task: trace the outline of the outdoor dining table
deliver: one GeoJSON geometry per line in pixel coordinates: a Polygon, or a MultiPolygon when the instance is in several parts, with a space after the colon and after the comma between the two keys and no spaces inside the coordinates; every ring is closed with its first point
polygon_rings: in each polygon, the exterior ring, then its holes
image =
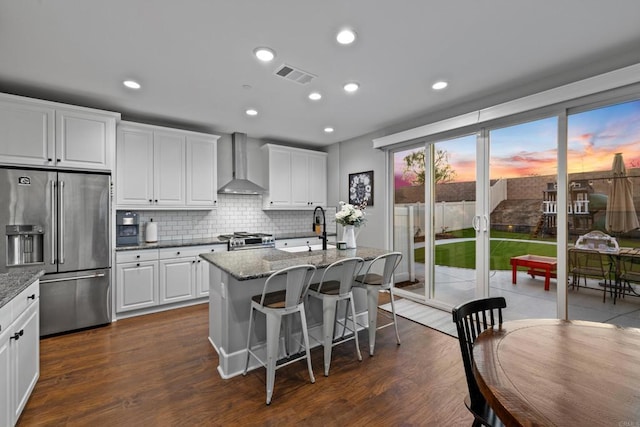
{"type": "Polygon", "coordinates": [[[499,327],[486,329],[476,340],[473,349],[475,378],[484,397],[505,425],[512,426],[640,426],[640,329],[619,327],[614,325],[583,321],[570,321],[554,319],[528,319],[505,322],[499,327]]]}

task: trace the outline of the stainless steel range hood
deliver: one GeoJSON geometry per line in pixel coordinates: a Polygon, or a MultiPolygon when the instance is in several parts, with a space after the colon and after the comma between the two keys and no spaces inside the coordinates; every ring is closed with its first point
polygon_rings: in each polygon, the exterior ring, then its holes
{"type": "Polygon", "coordinates": [[[232,159],[233,169],[232,180],[223,186],[218,191],[219,194],[231,194],[254,195],[262,194],[266,192],[264,188],[252,182],[247,179],[247,138],[246,134],[237,132],[232,134],[232,159]]]}

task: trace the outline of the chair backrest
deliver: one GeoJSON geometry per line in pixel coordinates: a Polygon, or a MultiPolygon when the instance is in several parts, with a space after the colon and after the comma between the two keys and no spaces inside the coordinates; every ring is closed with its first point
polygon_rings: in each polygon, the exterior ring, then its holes
{"type": "Polygon", "coordinates": [[[330,278],[327,280],[336,280],[331,278],[334,274],[337,268],[339,272],[339,283],[340,281],[339,295],[344,296],[350,292],[354,282],[355,278],[360,272],[364,264],[364,259],[360,257],[352,257],[339,260],[331,264],[326,268],[325,268],[320,282],[317,291],[321,292],[322,287],[325,282],[325,277],[330,278]]]}
{"type": "Polygon", "coordinates": [[[277,291],[276,287],[283,277],[286,282],[284,308],[286,310],[296,308],[302,301],[303,297],[306,293],[316,270],[316,266],[303,264],[282,269],[275,272],[270,275],[265,282],[262,295],[260,302],[261,306],[265,304],[265,295],[269,293],[277,291]]]}
{"type": "Polygon", "coordinates": [[[402,259],[403,255],[401,252],[391,252],[379,256],[373,259],[367,268],[365,273],[363,276],[365,282],[368,282],[367,277],[370,273],[377,271],[382,270],[382,283],[380,283],[382,288],[386,289],[392,286],[393,276],[394,271],[396,270],[402,259]]]}
{"type": "Polygon", "coordinates": [[[588,273],[603,276],[605,275],[605,269],[602,256],[597,250],[587,249],[579,249],[573,248],[569,250],[570,266],[570,270],[576,269],[584,274],[588,273]]]}
{"type": "Polygon", "coordinates": [[[501,325],[503,320],[502,315],[502,309],[506,307],[506,301],[504,297],[494,297],[488,298],[473,300],[457,306],[452,309],[453,322],[456,324],[458,336],[471,402],[473,404],[479,404],[485,401],[478,387],[472,370],[473,356],[473,344],[482,331],[488,328],[501,325]]]}
{"type": "Polygon", "coordinates": [[[640,282],[640,251],[636,247],[633,254],[627,254],[621,255],[622,273],[622,278],[627,281],[632,282],[640,282]]]}

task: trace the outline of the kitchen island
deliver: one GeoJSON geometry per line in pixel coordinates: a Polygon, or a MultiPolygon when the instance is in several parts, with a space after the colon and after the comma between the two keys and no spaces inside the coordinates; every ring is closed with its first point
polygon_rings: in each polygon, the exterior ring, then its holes
{"type": "MultiPolygon", "coordinates": [[[[303,264],[312,264],[318,269],[312,281],[319,281],[322,275],[322,270],[334,262],[345,258],[357,256],[369,261],[389,251],[373,248],[359,247],[355,249],[343,250],[332,249],[311,251],[291,252],[275,249],[257,249],[218,253],[203,254],[199,256],[210,263],[209,316],[209,339],[219,355],[218,373],[224,378],[229,378],[242,373],[246,359],[246,349],[251,297],[262,292],[265,281],[273,272],[291,266],[303,264]]],[[[322,307],[319,301],[312,300],[311,305],[307,308],[308,324],[312,336],[321,336],[322,316],[322,307]]],[[[362,289],[354,289],[354,297],[359,325],[368,325],[367,313],[366,292],[362,289]]],[[[252,338],[254,343],[265,343],[264,318],[257,317],[256,337],[252,338]]],[[[259,367],[253,358],[249,369],[259,367]]],[[[320,345],[319,341],[312,339],[311,346],[320,345]]]]}

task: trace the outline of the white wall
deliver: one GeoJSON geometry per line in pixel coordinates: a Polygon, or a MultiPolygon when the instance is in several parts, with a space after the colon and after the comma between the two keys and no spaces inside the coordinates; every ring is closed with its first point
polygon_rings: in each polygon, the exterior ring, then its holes
{"type": "MultiPolygon", "coordinates": [[[[388,201],[385,195],[387,188],[387,180],[385,168],[385,152],[372,148],[372,139],[381,135],[379,134],[370,134],[336,144],[329,148],[329,171],[328,204],[337,206],[340,201],[348,202],[348,176],[353,173],[374,170],[374,205],[366,208],[365,212],[367,220],[366,225],[361,227],[357,240],[358,245],[385,249],[385,237],[388,226],[386,215],[388,201]]],[[[338,233],[340,237],[342,233],[339,226],[338,233]]]]}

